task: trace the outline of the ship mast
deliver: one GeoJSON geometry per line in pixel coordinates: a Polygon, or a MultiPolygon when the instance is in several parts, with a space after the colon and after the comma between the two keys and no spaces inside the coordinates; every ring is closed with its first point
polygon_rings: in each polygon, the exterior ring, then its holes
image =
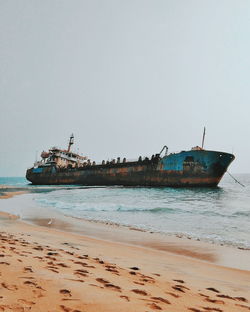
{"type": "Polygon", "coordinates": [[[204,127],[203,135],[202,142],[202,150],[204,147],[204,142],[205,138],[206,128],[204,127]]]}
{"type": "Polygon", "coordinates": [[[73,145],[74,141],[74,136],[75,135],[71,134],[68,147],[67,152],[70,152],[71,145],[73,145]]]}

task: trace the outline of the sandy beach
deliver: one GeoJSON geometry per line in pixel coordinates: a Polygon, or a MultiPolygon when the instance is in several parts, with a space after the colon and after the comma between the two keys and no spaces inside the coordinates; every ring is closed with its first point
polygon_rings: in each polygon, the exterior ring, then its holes
{"type": "MultiPolygon", "coordinates": [[[[250,269],[250,250],[244,250],[194,241],[182,238],[170,237],[162,238],[159,234],[140,231],[136,229],[96,223],[79,220],[68,222],[68,218],[46,217],[30,218],[30,223],[25,222],[12,213],[5,210],[0,216],[0,311],[51,311],[81,312],[128,311],[191,311],[195,312],[216,311],[250,311],[250,269]]],[[[7,207],[17,205],[26,194],[8,199],[1,199],[7,207]]]]}

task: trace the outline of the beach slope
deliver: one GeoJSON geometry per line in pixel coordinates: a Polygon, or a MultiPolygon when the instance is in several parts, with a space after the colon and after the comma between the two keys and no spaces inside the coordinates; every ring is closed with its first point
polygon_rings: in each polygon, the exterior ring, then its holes
{"type": "Polygon", "coordinates": [[[250,272],[221,266],[196,259],[159,250],[115,242],[101,240],[48,228],[24,223],[10,215],[3,213],[0,218],[1,231],[0,240],[0,311],[45,311],[56,312],[61,311],[72,312],[83,311],[95,312],[118,311],[191,311],[195,312],[216,311],[245,311],[250,310],[249,299],[250,272]]]}

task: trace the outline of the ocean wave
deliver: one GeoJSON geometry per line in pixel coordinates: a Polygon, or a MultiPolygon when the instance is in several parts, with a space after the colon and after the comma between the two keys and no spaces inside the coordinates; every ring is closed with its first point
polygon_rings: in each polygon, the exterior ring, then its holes
{"type": "Polygon", "coordinates": [[[137,212],[160,213],[166,213],[164,214],[173,213],[177,213],[182,210],[176,208],[162,207],[157,207],[149,208],[141,206],[127,205],[112,203],[83,203],[81,202],[71,203],[64,201],[45,199],[47,198],[37,198],[36,201],[39,204],[45,207],[53,207],[57,209],[64,210],[72,210],[72,214],[75,211],[89,211],[94,212],[103,211],[110,212],[114,211],[121,212],[137,212]]]}
{"type": "Polygon", "coordinates": [[[35,199],[39,206],[50,207],[60,211],[69,216],[107,222],[112,222],[129,226],[136,227],[151,231],[162,232],[167,234],[180,233],[183,235],[189,235],[195,239],[206,240],[222,244],[227,244],[235,246],[249,246],[250,224],[250,212],[248,208],[250,204],[250,197],[248,193],[245,189],[236,187],[230,181],[224,188],[213,190],[194,189],[146,188],[105,187],[101,188],[82,187],[69,188],[54,188],[54,192],[44,193],[39,192],[35,199]]]}
{"type": "Polygon", "coordinates": [[[250,217],[250,211],[238,211],[234,213],[233,212],[233,216],[239,216],[242,217],[240,216],[246,217],[250,217]]]}

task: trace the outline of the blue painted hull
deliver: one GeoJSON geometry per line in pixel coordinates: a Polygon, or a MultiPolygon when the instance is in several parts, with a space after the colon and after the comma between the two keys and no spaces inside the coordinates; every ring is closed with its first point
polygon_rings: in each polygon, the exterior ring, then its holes
{"type": "Polygon", "coordinates": [[[135,162],[118,163],[101,165],[91,165],[80,168],[70,169],[61,169],[54,167],[44,167],[27,169],[26,178],[34,184],[69,184],[92,185],[113,185],[136,186],[153,186],[186,187],[217,186],[228,167],[235,157],[231,154],[222,152],[201,150],[191,150],[174,154],[170,154],[162,158],[158,157],[151,159],[139,160],[135,162]]]}
{"type": "Polygon", "coordinates": [[[214,151],[198,150],[191,150],[189,151],[185,151],[175,154],[171,154],[163,158],[160,162],[160,169],[163,175],[167,176],[168,183],[174,186],[217,186],[227,169],[231,162],[235,159],[234,155],[227,153],[214,151]]]}

